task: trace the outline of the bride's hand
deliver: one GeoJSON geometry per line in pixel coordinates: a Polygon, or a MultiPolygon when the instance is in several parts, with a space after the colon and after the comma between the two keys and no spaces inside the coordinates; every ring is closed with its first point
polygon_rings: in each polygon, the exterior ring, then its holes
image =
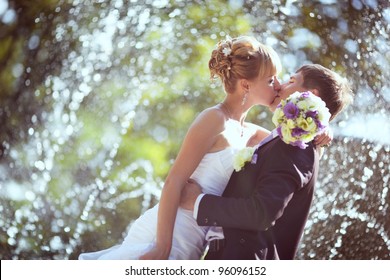
{"type": "Polygon", "coordinates": [[[167,260],[169,256],[169,251],[160,249],[156,247],[153,247],[151,250],[144,254],[140,256],[139,260],[167,260]]]}
{"type": "Polygon", "coordinates": [[[328,128],[321,134],[316,137],[314,141],[315,145],[322,147],[325,146],[330,146],[331,143],[333,139],[333,132],[332,130],[328,128]]]}

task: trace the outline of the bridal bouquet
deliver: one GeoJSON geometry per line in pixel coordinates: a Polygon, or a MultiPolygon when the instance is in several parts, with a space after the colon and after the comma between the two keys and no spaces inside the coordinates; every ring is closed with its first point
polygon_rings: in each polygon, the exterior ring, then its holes
{"type": "Polygon", "coordinates": [[[289,96],[286,100],[282,100],[275,110],[272,120],[277,128],[277,132],[280,138],[286,143],[304,149],[308,146],[307,143],[313,140],[315,136],[323,132],[327,127],[329,123],[330,115],[329,111],[324,101],[319,97],[308,91],[306,92],[296,92],[289,96]]]}

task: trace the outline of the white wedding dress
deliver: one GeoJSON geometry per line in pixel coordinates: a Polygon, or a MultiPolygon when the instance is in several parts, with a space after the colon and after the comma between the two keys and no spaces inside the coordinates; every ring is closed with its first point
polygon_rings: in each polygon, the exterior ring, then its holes
{"type": "MultiPolygon", "coordinates": [[[[104,259],[108,260],[119,259],[124,260],[137,259],[143,254],[152,248],[156,239],[157,223],[158,203],[156,206],[148,210],[132,224],[128,233],[122,244],[114,246],[108,249],[96,252],[83,253],[79,257],[80,260],[89,260],[104,259]]],[[[202,227],[198,226],[196,221],[193,217],[192,211],[179,208],[177,213],[174,230],[172,248],[170,254],[169,259],[183,260],[200,259],[206,244],[205,237],[209,227],[202,227]]],[[[224,190],[233,171],[233,157],[235,149],[230,147],[220,151],[206,154],[192,175],[191,178],[197,181],[202,187],[202,192],[220,196],[224,190]]]]}

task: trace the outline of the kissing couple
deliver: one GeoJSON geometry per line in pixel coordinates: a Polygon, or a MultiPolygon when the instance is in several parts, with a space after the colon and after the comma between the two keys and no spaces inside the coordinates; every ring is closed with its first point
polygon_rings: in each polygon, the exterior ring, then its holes
{"type": "Polygon", "coordinates": [[[166,178],[159,203],[139,217],[131,226],[123,242],[105,250],[83,253],[78,258],[82,260],[105,259],[237,259],[294,259],[308,216],[313,198],[322,148],[331,142],[332,137],[327,125],[352,99],[352,94],[347,82],[334,72],[317,64],[304,65],[293,74],[288,82],[281,84],[277,78],[281,65],[279,57],[273,49],[262,44],[249,35],[221,40],[212,52],[209,64],[211,77],[220,79],[226,96],[222,102],[199,113],[189,128],[177,157],[166,178]],[[263,105],[274,111],[273,122],[277,125],[284,123],[272,131],[244,120],[250,109],[257,105],[263,105]],[[306,110],[305,118],[298,116],[300,105],[306,110]],[[248,152],[244,160],[237,155],[248,152]],[[293,120],[299,120],[300,126],[296,127],[293,120]]]}

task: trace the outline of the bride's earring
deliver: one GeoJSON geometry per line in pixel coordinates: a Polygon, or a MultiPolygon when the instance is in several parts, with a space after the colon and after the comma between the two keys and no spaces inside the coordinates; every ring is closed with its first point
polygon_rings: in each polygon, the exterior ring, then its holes
{"type": "Polygon", "coordinates": [[[242,106],[245,105],[247,98],[247,96],[248,92],[245,92],[244,96],[243,96],[241,104],[242,106]]]}

